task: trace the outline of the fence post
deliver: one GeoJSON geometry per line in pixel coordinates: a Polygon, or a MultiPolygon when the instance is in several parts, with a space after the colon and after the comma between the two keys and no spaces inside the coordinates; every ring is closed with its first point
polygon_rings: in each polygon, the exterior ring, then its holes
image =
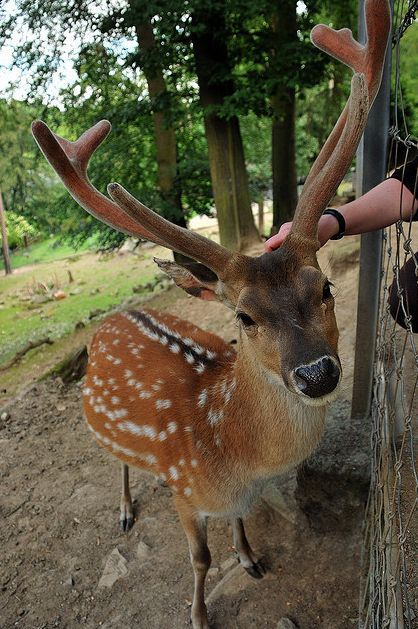
{"type": "MultiPolygon", "coordinates": [[[[373,365],[375,350],[378,319],[383,231],[380,230],[361,235],[357,323],[352,404],[351,417],[365,417],[369,415],[371,400],[373,377],[373,365]]],[[[389,123],[390,96],[391,46],[389,42],[384,67],[381,87],[371,110],[365,131],[357,153],[357,196],[360,196],[378,184],[385,178],[387,159],[387,147],[389,123]]],[[[365,41],[365,29],[364,0],[359,0],[359,42],[365,41]]],[[[393,14],[393,0],[390,0],[391,8],[393,14]]]]}

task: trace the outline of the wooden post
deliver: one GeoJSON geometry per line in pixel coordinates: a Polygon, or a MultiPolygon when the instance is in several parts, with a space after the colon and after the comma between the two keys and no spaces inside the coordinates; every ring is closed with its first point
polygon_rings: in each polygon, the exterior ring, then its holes
{"type": "Polygon", "coordinates": [[[10,260],[8,243],[6,221],[2,197],[1,190],[0,193],[0,219],[2,239],[2,246],[5,269],[6,275],[13,273],[12,272],[10,260]]]}

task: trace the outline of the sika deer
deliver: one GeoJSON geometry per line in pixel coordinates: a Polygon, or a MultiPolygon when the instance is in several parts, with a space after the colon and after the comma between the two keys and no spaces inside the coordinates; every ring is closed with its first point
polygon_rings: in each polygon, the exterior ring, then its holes
{"type": "Polygon", "coordinates": [[[329,281],[319,269],[316,257],[318,220],[349,166],[366,123],[369,107],[378,90],[390,23],[390,14],[387,0],[367,0],[368,45],[360,46],[346,29],[337,32],[320,25],[311,34],[315,44],[354,68],[350,100],[311,170],[299,201],[292,230],[280,250],[254,258],[231,252],[201,236],[171,224],[135,200],[117,183],[107,187],[113,202],[94,189],[86,176],[88,159],[108,133],[110,125],[104,120],[83,134],[74,144],[55,135],[39,120],[32,129],[41,148],[75,199],[87,210],[109,225],[191,256],[198,263],[181,265],[168,261],[155,261],[185,291],[204,300],[217,300],[235,310],[239,328],[239,345],[237,353],[219,338],[175,317],[151,311],[118,313],[106,319],[92,341],[83,403],[89,427],[99,442],[123,462],[122,524],[129,529],[133,520],[127,465],[137,466],[154,474],[169,483],[189,544],[195,579],[192,619],[194,629],[208,627],[203,584],[211,561],[206,536],[206,520],[209,515],[232,518],[235,548],[246,571],[258,578],[265,573],[246,540],[241,517],[248,511],[265,480],[301,462],[317,446],[324,428],[325,404],[335,397],[341,373],[337,349],[338,333],[329,281]]]}

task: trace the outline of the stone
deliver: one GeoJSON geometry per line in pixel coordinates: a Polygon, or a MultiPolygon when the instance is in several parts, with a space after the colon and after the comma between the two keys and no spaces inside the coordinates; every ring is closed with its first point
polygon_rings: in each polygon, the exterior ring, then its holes
{"type": "Polygon", "coordinates": [[[144,542],[143,541],[139,541],[137,548],[137,558],[139,559],[140,563],[142,563],[146,562],[149,558],[151,552],[151,548],[144,542]]]}
{"type": "Polygon", "coordinates": [[[106,588],[111,588],[117,580],[124,577],[128,574],[127,561],[120,553],[116,547],[110,554],[107,560],[101,577],[98,584],[98,588],[108,587],[106,588]]]}
{"type": "Polygon", "coordinates": [[[237,560],[235,557],[231,557],[221,563],[220,567],[222,571],[223,572],[227,572],[237,564],[237,560]]]}
{"type": "Polygon", "coordinates": [[[276,629],[297,629],[297,626],[288,618],[284,617],[279,620],[276,629]]]}
{"type": "Polygon", "coordinates": [[[307,517],[311,528],[323,534],[334,530],[349,531],[356,527],[361,519],[368,492],[370,477],[370,423],[363,418],[350,419],[350,404],[345,400],[337,400],[328,408],[325,434],[319,446],[312,456],[305,461],[298,471],[296,497],[298,504],[307,517]]]}
{"type": "Polygon", "coordinates": [[[293,509],[289,505],[284,494],[275,483],[274,481],[270,481],[266,486],[263,492],[262,497],[263,501],[267,503],[270,507],[284,518],[293,524],[296,523],[298,509],[296,504],[292,505],[293,509]]]}
{"type": "Polygon", "coordinates": [[[222,596],[226,596],[232,598],[236,597],[238,593],[244,591],[248,586],[249,582],[253,582],[252,577],[250,577],[240,564],[235,566],[235,567],[228,571],[222,579],[214,588],[206,598],[206,604],[208,605],[212,604],[222,596]]]}

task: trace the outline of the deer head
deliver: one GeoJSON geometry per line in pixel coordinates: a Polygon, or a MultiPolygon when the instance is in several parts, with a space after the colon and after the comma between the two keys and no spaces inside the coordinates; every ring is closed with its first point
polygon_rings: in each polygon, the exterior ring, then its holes
{"type": "Polygon", "coordinates": [[[356,42],[348,29],[337,31],[321,25],[312,30],[313,43],[354,69],[349,100],[309,174],[298,203],[291,232],[279,250],[254,257],[232,252],[202,236],[172,224],[143,205],[116,182],[108,186],[109,199],[92,186],[87,176],[88,160],[110,131],[110,123],[103,120],[87,131],[75,142],[68,141],[51,132],[42,121],[33,123],[33,133],[41,149],[76,201],[97,218],[118,230],[165,246],[196,260],[195,264],[178,264],[168,261],[156,260],[157,264],[186,292],[205,300],[217,300],[235,310],[239,327],[243,355],[265,378],[283,385],[307,404],[325,404],[340,382],[341,370],[337,351],[338,333],[334,312],[334,301],[327,277],[320,271],[316,256],[318,248],[317,227],[320,216],[335,192],[352,160],[366,123],[369,109],[379,88],[390,21],[390,12],[387,0],[366,0],[367,43],[363,46],[356,42]]]}

